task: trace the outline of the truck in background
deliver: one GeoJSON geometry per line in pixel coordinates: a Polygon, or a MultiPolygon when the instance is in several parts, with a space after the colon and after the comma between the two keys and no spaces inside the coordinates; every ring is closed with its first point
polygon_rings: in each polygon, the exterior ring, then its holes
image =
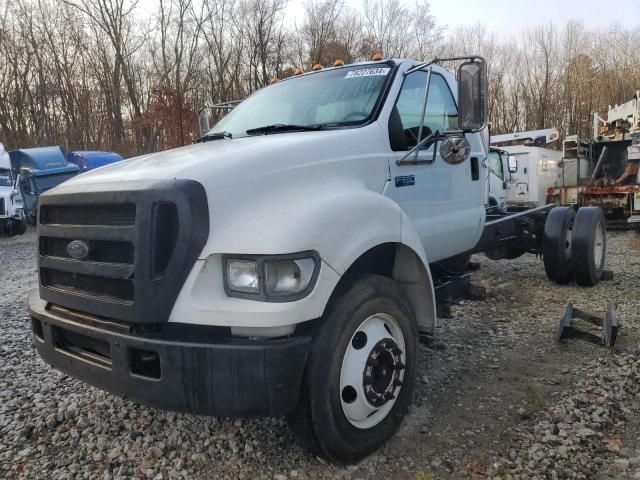
{"type": "Polygon", "coordinates": [[[636,91],[632,100],[624,104],[608,108],[606,118],[601,118],[596,112],[593,119],[593,139],[580,138],[576,135],[567,136],[563,144],[563,156],[557,184],[547,190],[547,201],[562,205],[585,206],[598,206],[603,210],[609,224],[624,226],[633,224],[640,226],[640,134],[640,91],[636,91]]]}
{"type": "Polygon", "coordinates": [[[23,206],[23,201],[19,187],[19,177],[17,171],[12,168],[11,160],[9,155],[5,150],[4,146],[0,142],[0,231],[8,236],[12,236],[22,234],[26,231],[26,221],[23,206]]]}
{"type": "Polygon", "coordinates": [[[84,172],[123,160],[123,157],[119,154],[115,152],[105,151],[69,151],[66,157],[68,162],[78,165],[81,172],[84,172]]]}
{"type": "Polygon", "coordinates": [[[509,178],[506,182],[506,204],[508,209],[522,209],[533,208],[547,204],[547,191],[549,187],[556,185],[558,174],[558,167],[562,158],[562,152],[546,146],[557,141],[559,137],[557,129],[538,130],[491,136],[491,146],[499,149],[508,156],[508,168],[509,178]]]}
{"type": "Polygon", "coordinates": [[[48,147],[38,147],[15,150],[9,152],[13,169],[19,171],[19,186],[24,205],[24,215],[29,224],[36,225],[39,198],[41,194],[57,186],[75,176],[80,172],[80,167],[66,161],[63,148],[59,146],[52,146],[48,147]]]}

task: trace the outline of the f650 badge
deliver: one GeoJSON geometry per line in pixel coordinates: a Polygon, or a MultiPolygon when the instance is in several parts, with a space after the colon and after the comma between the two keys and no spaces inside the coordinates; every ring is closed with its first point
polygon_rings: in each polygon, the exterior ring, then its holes
{"type": "Polygon", "coordinates": [[[68,255],[73,258],[80,260],[84,259],[88,256],[89,252],[89,247],[87,243],[81,240],[73,240],[67,244],[66,250],[68,255]]]}

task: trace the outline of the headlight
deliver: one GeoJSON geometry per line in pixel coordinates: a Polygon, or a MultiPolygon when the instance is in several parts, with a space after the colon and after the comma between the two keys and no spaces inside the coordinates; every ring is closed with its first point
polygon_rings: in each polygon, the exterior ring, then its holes
{"type": "Polygon", "coordinates": [[[305,296],[312,290],[319,271],[319,255],[315,252],[302,252],[297,254],[260,256],[246,255],[237,256],[229,255],[224,255],[225,275],[225,289],[228,296],[273,302],[294,301],[305,296]]]}
{"type": "Polygon", "coordinates": [[[234,291],[248,293],[259,293],[259,283],[258,266],[257,262],[249,260],[229,260],[227,263],[227,279],[229,288],[234,291]]]}

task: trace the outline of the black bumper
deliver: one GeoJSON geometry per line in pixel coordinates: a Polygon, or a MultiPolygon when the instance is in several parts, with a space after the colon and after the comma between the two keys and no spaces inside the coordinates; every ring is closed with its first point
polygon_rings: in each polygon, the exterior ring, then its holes
{"type": "Polygon", "coordinates": [[[32,318],[36,347],[43,359],[56,368],[89,384],[140,403],[163,409],[199,414],[231,417],[285,414],[293,409],[297,402],[308,351],[310,337],[294,337],[286,339],[255,341],[219,337],[218,341],[174,341],[152,338],[118,332],[100,325],[65,318],[51,311],[47,303],[40,299],[36,291],[29,296],[29,310],[32,318]]]}

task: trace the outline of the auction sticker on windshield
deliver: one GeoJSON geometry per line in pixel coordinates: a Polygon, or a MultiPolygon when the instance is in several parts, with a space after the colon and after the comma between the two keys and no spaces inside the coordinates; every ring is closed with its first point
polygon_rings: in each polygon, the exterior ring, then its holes
{"type": "Polygon", "coordinates": [[[345,76],[345,79],[353,78],[357,78],[371,76],[386,76],[390,69],[391,68],[369,68],[367,69],[362,69],[349,71],[345,76]]]}

